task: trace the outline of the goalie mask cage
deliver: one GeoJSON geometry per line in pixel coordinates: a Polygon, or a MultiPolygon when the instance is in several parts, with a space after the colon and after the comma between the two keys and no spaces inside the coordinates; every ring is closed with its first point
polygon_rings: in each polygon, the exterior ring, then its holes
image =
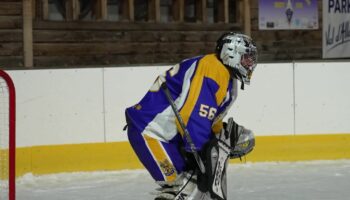
{"type": "Polygon", "coordinates": [[[0,70],[0,171],[0,200],[15,200],[15,90],[14,85],[10,76],[4,71],[0,70]]]}

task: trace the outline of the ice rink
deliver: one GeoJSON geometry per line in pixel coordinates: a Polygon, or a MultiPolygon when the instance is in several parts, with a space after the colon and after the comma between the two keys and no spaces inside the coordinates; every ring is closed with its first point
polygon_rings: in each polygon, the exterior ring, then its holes
{"type": "MultiPolygon", "coordinates": [[[[336,161],[285,162],[230,164],[228,171],[228,188],[229,192],[228,197],[229,200],[336,200],[345,200],[350,199],[350,160],[340,160],[336,161]]],[[[107,172],[79,173],[71,173],[39,176],[35,176],[28,174],[17,180],[17,200],[152,200],[153,196],[150,194],[157,186],[150,177],[145,170],[135,170],[131,171],[107,172]]]]}

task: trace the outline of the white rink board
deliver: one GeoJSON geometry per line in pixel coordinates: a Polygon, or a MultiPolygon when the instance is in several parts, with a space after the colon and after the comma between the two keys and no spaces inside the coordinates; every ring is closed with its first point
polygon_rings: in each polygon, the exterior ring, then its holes
{"type": "Polygon", "coordinates": [[[102,73],[102,69],[66,69],[62,70],[31,70],[9,71],[15,84],[17,99],[17,122],[16,139],[18,147],[25,146],[45,145],[56,144],[99,142],[103,142],[103,122],[102,73]]]}
{"type": "Polygon", "coordinates": [[[296,63],[295,70],[296,74],[295,78],[296,86],[296,132],[302,134],[327,133],[349,133],[350,131],[350,63],[332,63],[322,62],[320,63],[296,63]]]}
{"type": "MultiPolygon", "coordinates": [[[[171,65],[161,66],[119,67],[77,69],[35,70],[18,70],[8,71],[12,77],[15,84],[17,95],[17,143],[19,147],[26,146],[104,142],[126,141],[126,135],[122,130],[125,124],[124,113],[125,108],[131,106],[139,101],[150,87],[157,76],[167,70],[171,65]]],[[[252,84],[243,91],[239,90],[238,99],[227,116],[233,116],[237,122],[253,130],[256,135],[275,135],[337,133],[350,133],[350,95],[348,87],[350,83],[350,70],[349,63],[343,62],[332,63],[296,63],[295,80],[293,74],[293,63],[259,64],[253,76],[252,84]],[[293,106],[294,93],[297,107],[295,111],[293,106]],[[293,87],[295,83],[295,94],[293,87]]]]}
{"type": "Polygon", "coordinates": [[[288,63],[280,63],[276,64],[259,64],[254,72],[250,86],[245,86],[244,90],[239,90],[237,99],[233,106],[228,113],[227,117],[233,116],[236,122],[243,125],[248,128],[254,130],[255,134],[260,135],[281,135],[294,134],[293,121],[294,116],[293,113],[293,71],[292,64],[288,63]]]}

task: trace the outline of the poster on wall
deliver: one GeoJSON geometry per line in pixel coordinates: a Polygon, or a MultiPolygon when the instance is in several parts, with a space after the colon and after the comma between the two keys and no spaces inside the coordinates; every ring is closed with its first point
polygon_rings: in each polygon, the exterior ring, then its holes
{"type": "Polygon", "coordinates": [[[350,57],[350,1],[338,0],[323,0],[323,45],[323,58],[341,58],[350,57]]]}
{"type": "Polygon", "coordinates": [[[317,0],[259,0],[259,30],[277,30],[300,29],[318,29],[318,9],[317,0]]]}

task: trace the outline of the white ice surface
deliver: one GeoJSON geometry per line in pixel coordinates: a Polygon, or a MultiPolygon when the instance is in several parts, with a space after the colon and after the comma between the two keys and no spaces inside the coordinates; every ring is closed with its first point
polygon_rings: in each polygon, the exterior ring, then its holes
{"type": "MultiPolygon", "coordinates": [[[[234,164],[229,166],[228,173],[228,199],[231,200],[343,200],[350,200],[350,160],[340,160],[336,161],[289,162],[275,163],[256,163],[234,164]]],[[[107,172],[79,173],[70,173],[40,176],[35,176],[28,174],[18,179],[17,184],[17,200],[153,200],[151,193],[157,186],[145,170],[133,170],[131,171],[107,172]]]]}

